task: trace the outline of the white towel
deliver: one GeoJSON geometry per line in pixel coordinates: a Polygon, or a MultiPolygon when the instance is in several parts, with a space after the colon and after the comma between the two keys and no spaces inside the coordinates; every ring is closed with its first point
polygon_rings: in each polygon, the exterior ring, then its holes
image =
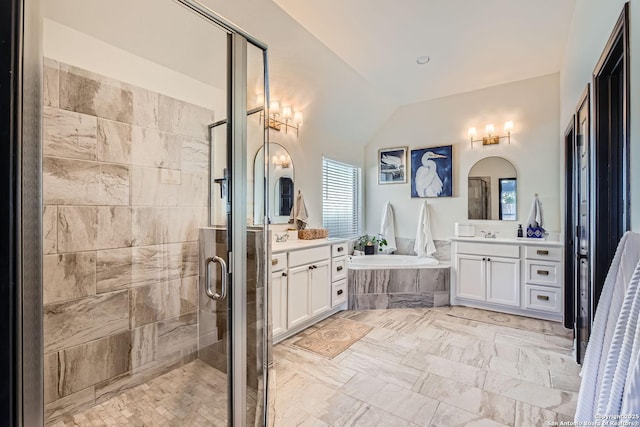
{"type": "Polygon", "coordinates": [[[436,251],[435,245],[432,237],[428,205],[426,201],[425,201],[421,209],[418,222],[414,250],[418,257],[431,257],[436,251]]]}
{"type": "Polygon", "coordinates": [[[397,250],[395,233],[394,222],[394,215],[392,207],[389,201],[384,206],[382,217],[380,230],[380,234],[387,242],[387,244],[383,251],[386,253],[390,253],[397,250]]]}
{"type": "MultiPolygon", "coordinates": [[[[581,371],[582,380],[580,388],[575,417],[575,421],[594,421],[599,402],[603,382],[610,384],[611,378],[605,379],[605,372],[610,348],[614,339],[614,334],[627,289],[633,274],[640,260],[640,234],[627,231],[620,241],[604,283],[594,320],[581,371]]],[[[615,373],[610,369],[606,376],[610,377],[615,373]]]]}
{"type": "Polygon", "coordinates": [[[531,227],[543,227],[543,216],[542,205],[539,199],[537,194],[533,198],[528,220],[527,225],[531,227]]]}
{"type": "Polygon", "coordinates": [[[290,215],[289,222],[295,224],[298,230],[302,230],[306,227],[308,218],[308,214],[304,198],[300,190],[299,190],[292,210],[290,215]]]}

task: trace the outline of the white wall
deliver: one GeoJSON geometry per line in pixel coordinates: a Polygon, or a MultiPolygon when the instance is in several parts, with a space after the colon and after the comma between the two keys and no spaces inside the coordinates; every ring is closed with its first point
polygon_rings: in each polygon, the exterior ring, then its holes
{"type": "Polygon", "coordinates": [[[453,234],[455,221],[477,224],[477,230],[500,230],[500,236],[515,237],[518,223],[525,223],[534,193],[538,193],[544,208],[546,229],[552,233],[560,230],[560,207],[561,191],[558,165],[562,138],[559,129],[559,74],[555,74],[433,100],[400,108],[384,125],[377,135],[365,148],[366,167],[365,192],[366,231],[373,234],[379,231],[381,212],[385,202],[390,201],[394,207],[397,237],[411,238],[415,236],[419,208],[425,199],[430,204],[432,227],[435,239],[449,239],[453,234]],[[448,198],[411,199],[410,183],[379,185],[377,181],[377,157],[379,148],[405,146],[412,148],[446,145],[453,144],[453,167],[454,197],[448,198]],[[467,221],[467,178],[469,170],[480,158],[500,155],[513,163],[518,174],[518,220],[514,222],[486,221],[467,221]],[[504,139],[498,146],[483,146],[477,143],[471,148],[467,133],[468,128],[474,126],[480,131],[488,123],[493,123],[499,131],[506,120],[513,120],[515,128],[509,145],[504,139]]]}
{"type": "MultiPolygon", "coordinates": [[[[592,82],[592,73],[625,3],[623,0],[581,0],[576,2],[575,9],[560,75],[560,96],[561,108],[560,129],[563,133],[576,109],[577,103],[587,84],[592,82]]],[[[640,102],[636,102],[640,97],[640,56],[634,48],[640,47],[640,0],[630,0],[630,44],[631,48],[630,63],[630,121],[631,195],[631,226],[633,231],[640,231],[640,168],[634,160],[640,158],[640,102]]],[[[560,170],[564,170],[564,155],[561,156],[560,170]]]]}

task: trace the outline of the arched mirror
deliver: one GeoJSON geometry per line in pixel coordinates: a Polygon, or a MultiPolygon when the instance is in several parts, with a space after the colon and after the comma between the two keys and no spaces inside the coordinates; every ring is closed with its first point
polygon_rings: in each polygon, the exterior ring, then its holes
{"type": "Polygon", "coordinates": [[[515,221],[517,217],[517,173],[513,163],[501,157],[487,157],[474,164],[468,175],[468,219],[500,220],[515,221]]]}
{"type": "Polygon", "coordinates": [[[294,166],[290,154],[282,145],[275,143],[268,143],[269,159],[265,160],[264,148],[262,146],[257,152],[254,163],[254,224],[262,224],[263,212],[264,171],[265,161],[269,161],[268,197],[269,201],[269,210],[268,215],[271,224],[284,224],[288,222],[294,199],[294,166]]]}

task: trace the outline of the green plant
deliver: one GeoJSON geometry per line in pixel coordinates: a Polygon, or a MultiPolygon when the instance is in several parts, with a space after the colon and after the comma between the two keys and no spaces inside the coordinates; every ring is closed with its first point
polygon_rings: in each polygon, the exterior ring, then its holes
{"type": "Polygon", "coordinates": [[[388,244],[387,240],[381,235],[373,236],[375,235],[363,235],[358,238],[355,244],[355,248],[358,250],[364,250],[364,247],[367,246],[378,245],[378,251],[382,251],[383,247],[388,244]]]}

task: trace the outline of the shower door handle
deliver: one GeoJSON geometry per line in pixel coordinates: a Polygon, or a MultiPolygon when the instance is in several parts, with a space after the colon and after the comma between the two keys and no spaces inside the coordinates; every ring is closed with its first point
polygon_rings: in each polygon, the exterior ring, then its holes
{"type": "Polygon", "coordinates": [[[228,276],[228,272],[226,262],[221,257],[216,256],[207,258],[205,264],[205,291],[208,297],[214,300],[221,300],[226,298],[227,294],[228,276]],[[222,284],[221,289],[221,293],[217,293],[212,287],[210,278],[209,267],[211,263],[218,263],[221,268],[221,278],[222,284]]]}

